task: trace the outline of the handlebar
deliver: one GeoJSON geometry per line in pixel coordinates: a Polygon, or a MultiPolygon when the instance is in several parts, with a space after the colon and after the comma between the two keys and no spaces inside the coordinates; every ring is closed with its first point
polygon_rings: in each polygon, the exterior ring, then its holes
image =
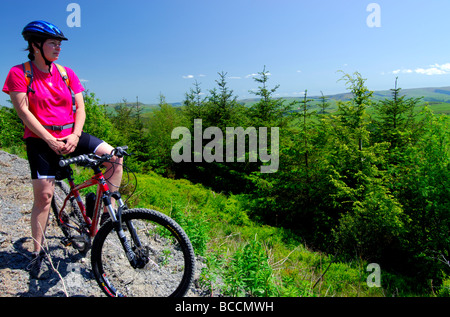
{"type": "Polygon", "coordinates": [[[129,146],[119,146],[112,150],[111,154],[105,154],[100,156],[93,154],[85,154],[77,156],[72,158],[59,160],[60,167],[64,167],[73,164],[83,165],[90,166],[96,166],[106,162],[110,161],[113,156],[121,157],[131,155],[126,152],[129,146]]]}

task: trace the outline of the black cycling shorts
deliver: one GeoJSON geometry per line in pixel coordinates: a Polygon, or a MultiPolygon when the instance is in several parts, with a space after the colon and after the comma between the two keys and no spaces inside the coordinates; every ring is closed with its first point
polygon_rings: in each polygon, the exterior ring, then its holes
{"type": "MultiPolygon", "coordinates": [[[[59,165],[59,160],[63,157],[53,151],[43,139],[30,137],[25,139],[29,164],[31,172],[31,178],[34,179],[61,178],[61,171],[59,165]]],[[[105,142],[98,138],[82,131],[77,147],[74,152],[68,156],[75,156],[83,154],[95,153],[99,146],[105,142]]]]}

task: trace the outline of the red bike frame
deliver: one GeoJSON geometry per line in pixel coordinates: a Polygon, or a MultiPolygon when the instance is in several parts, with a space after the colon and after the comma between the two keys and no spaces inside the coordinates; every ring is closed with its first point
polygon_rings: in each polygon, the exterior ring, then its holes
{"type": "Polygon", "coordinates": [[[108,198],[110,196],[110,192],[109,187],[106,181],[102,172],[98,171],[93,177],[89,179],[78,185],[75,185],[73,177],[69,177],[68,179],[70,187],[70,192],[66,198],[61,209],[59,213],[59,220],[62,225],[68,226],[78,231],[78,228],[74,227],[67,223],[62,220],[62,215],[66,205],[67,201],[72,197],[74,197],[82,213],[84,220],[88,225],[89,229],[89,236],[94,237],[98,230],[98,226],[101,213],[100,212],[101,201],[105,197],[105,193],[108,198]],[[93,216],[92,221],[86,214],[86,208],[82,200],[79,192],[80,190],[89,187],[94,186],[97,185],[96,197],[101,199],[96,199],[95,204],[93,216]]]}

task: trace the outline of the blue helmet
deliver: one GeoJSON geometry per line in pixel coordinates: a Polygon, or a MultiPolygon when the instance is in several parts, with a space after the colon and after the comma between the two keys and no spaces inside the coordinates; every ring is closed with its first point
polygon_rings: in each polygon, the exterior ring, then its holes
{"type": "Polygon", "coordinates": [[[43,21],[33,21],[26,25],[23,30],[22,34],[25,40],[28,41],[33,37],[48,38],[56,39],[61,40],[68,40],[64,35],[60,29],[51,23],[43,21]]]}

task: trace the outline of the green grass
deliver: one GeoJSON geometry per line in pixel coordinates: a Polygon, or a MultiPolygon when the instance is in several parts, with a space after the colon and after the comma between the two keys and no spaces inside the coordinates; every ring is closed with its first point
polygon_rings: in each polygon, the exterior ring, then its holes
{"type": "MultiPolygon", "coordinates": [[[[338,261],[334,256],[310,250],[298,236],[287,230],[256,223],[249,219],[245,207],[245,196],[225,196],[184,180],[171,180],[152,173],[149,174],[137,174],[138,184],[135,195],[130,199],[131,207],[139,207],[152,208],[167,214],[180,223],[192,241],[196,253],[204,258],[207,266],[203,271],[200,281],[203,286],[215,293],[220,293],[230,296],[298,296],[373,297],[398,295],[403,296],[416,296],[409,286],[411,281],[400,276],[381,271],[381,287],[368,287],[366,280],[370,273],[366,271],[368,263],[359,259],[349,262],[338,261]]],[[[418,294],[423,297],[430,294],[418,294]]],[[[444,294],[450,293],[445,289],[444,294]]]]}
{"type": "Polygon", "coordinates": [[[433,110],[434,113],[438,115],[439,114],[443,114],[450,115],[450,103],[438,102],[430,102],[429,105],[430,109],[433,110]]]}

